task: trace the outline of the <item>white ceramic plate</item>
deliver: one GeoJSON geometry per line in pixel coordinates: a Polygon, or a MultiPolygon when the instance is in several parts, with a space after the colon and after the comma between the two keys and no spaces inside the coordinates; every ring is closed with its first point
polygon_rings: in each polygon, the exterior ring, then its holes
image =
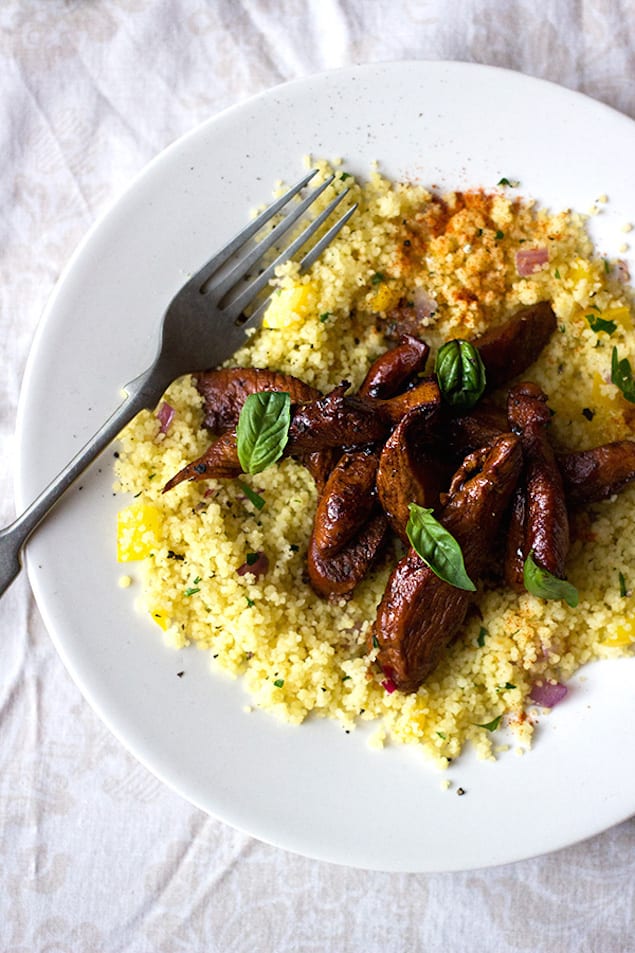
{"type": "MultiPolygon", "coordinates": [[[[133,592],[116,586],[121,570],[115,560],[111,454],[104,454],[28,544],[28,568],[35,595],[57,649],[88,701],[135,756],[188,800],[230,824],[268,842],[314,857],[353,866],[400,871],[458,870],[508,862],[571,844],[628,817],[635,808],[631,733],[635,719],[635,659],[600,663],[573,680],[568,700],[540,724],[533,752],[522,757],[510,752],[495,763],[480,763],[468,755],[450,768],[453,791],[441,791],[440,778],[412,749],[370,750],[362,731],[347,735],[335,725],[321,720],[290,728],[262,713],[245,714],[246,697],[240,683],[210,673],[205,653],[165,649],[158,628],[133,610],[133,592]]],[[[185,278],[244,223],[251,208],[268,200],[275,180],[295,181],[302,172],[302,156],[344,157],[348,169],[364,175],[374,159],[390,175],[445,187],[493,186],[504,176],[521,181],[521,191],[557,208],[571,206],[584,211],[604,192],[611,199],[592,225],[601,250],[613,258],[626,237],[620,227],[635,218],[632,178],[635,123],[604,106],[564,89],[510,72],[468,64],[415,62],[358,67],[319,75],[271,90],[210,120],[157,158],[89,235],[66,270],[40,326],[25,377],[19,421],[17,497],[22,508],[85,441],[118,403],[120,386],[146,367],[154,353],[158,318],[185,278]]]]}

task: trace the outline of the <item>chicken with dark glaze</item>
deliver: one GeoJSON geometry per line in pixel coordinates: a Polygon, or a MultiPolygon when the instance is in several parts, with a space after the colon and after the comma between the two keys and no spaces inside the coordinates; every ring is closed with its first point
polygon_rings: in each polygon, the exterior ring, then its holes
{"type": "Polygon", "coordinates": [[[550,302],[544,301],[520,309],[507,321],[473,339],[471,343],[477,347],[486,370],[487,388],[490,392],[521,374],[535,362],[548,342],[557,325],[556,317],[550,302]]]}
{"type": "Polygon", "coordinates": [[[424,370],[430,349],[426,343],[413,335],[403,334],[397,346],[383,353],[373,362],[358,391],[359,395],[383,399],[392,397],[407,387],[415,375],[424,370]]]}
{"type": "MultiPolygon", "coordinates": [[[[437,665],[447,646],[456,635],[464,621],[471,597],[470,593],[446,583],[432,571],[414,549],[410,549],[393,570],[377,612],[376,620],[368,640],[368,649],[377,648],[377,660],[382,670],[402,692],[415,692],[437,665]]],[[[490,557],[490,550],[516,485],[522,463],[519,437],[509,434],[498,438],[492,446],[470,455],[455,475],[439,517],[442,525],[457,541],[461,547],[467,573],[473,580],[479,578],[490,557]]]]}
{"type": "Polygon", "coordinates": [[[525,562],[530,553],[537,564],[557,578],[564,578],[566,560],[570,543],[567,507],[561,474],[547,433],[551,417],[546,396],[536,383],[524,382],[513,387],[508,396],[508,417],[512,431],[520,436],[524,462],[522,478],[514,497],[508,540],[505,574],[508,585],[518,591],[524,590],[523,571],[525,562]]]}
{"type": "Polygon", "coordinates": [[[393,530],[407,546],[406,526],[409,516],[409,503],[413,503],[435,510],[439,507],[440,492],[447,487],[450,475],[438,450],[434,427],[439,415],[439,408],[424,406],[408,412],[397,425],[384,445],[380,455],[376,481],[379,500],[393,530]]]}
{"type": "Polygon", "coordinates": [[[619,440],[587,450],[557,454],[557,460],[562,476],[567,503],[573,507],[598,502],[608,498],[621,490],[629,483],[635,479],[635,440],[619,440]]]}
{"type": "Polygon", "coordinates": [[[246,397],[253,393],[272,392],[288,392],[293,404],[311,401],[321,396],[319,390],[291,375],[265,369],[236,367],[213,369],[193,375],[196,386],[203,399],[205,425],[212,433],[219,434],[236,427],[246,397]]]}

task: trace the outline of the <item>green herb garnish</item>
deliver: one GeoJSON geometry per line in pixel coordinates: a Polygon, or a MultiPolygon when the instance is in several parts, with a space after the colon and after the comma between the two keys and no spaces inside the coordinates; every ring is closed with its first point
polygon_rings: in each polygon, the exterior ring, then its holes
{"type": "Polygon", "coordinates": [[[478,634],[477,639],[477,644],[479,647],[483,647],[485,643],[485,638],[487,634],[487,630],[483,627],[481,627],[478,634]]]}
{"type": "Polygon", "coordinates": [[[554,576],[547,570],[542,568],[535,561],[531,551],[525,561],[523,571],[524,584],[527,591],[538,597],[550,600],[565,600],[570,607],[574,608],[578,605],[579,597],[577,589],[571,584],[554,576]]]}
{"type": "Polygon", "coordinates": [[[592,314],[587,314],[585,317],[593,331],[597,333],[602,332],[602,331],[608,334],[609,336],[613,334],[617,328],[617,324],[613,321],[604,319],[592,314]]]}
{"type": "Polygon", "coordinates": [[[502,719],[502,715],[499,715],[490,722],[482,724],[476,724],[477,727],[483,728],[491,732],[495,731],[499,726],[502,719]]]}
{"type": "Polygon", "coordinates": [[[446,740],[447,737],[445,733],[441,731],[436,731],[437,736],[443,740],[446,740]]]}
{"type": "MultiPolygon", "coordinates": [[[[199,586],[193,586],[186,588],[184,593],[186,597],[190,597],[195,594],[201,591],[199,586]]],[[[195,581],[200,582],[200,578],[195,581]]]]}
{"type": "Polygon", "coordinates": [[[256,602],[248,597],[244,597],[246,598],[247,606],[248,607],[250,608],[254,606],[256,602]]]}
{"type": "Polygon", "coordinates": [[[500,694],[505,691],[512,690],[516,688],[517,686],[509,682],[507,682],[502,685],[496,687],[496,692],[500,694]]]}
{"type": "Polygon", "coordinates": [[[290,423],[290,395],[286,392],[271,392],[265,391],[248,395],[241,411],[237,427],[237,451],[240,464],[245,473],[259,473],[274,463],[281,457],[287,442],[290,423]]]}
{"type": "Polygon", "coordinates": [[[433,517],[433,510],[422,507],[414,503],[409,503],[410,516],[406,528],[407,534],[412,546],[425,563],[440,579],[457,588],[469,591],[475,591],[476,587],[467,574],[460,545],[452,535],[433,517]]]}
{"type": "Polygon", "coordinates": [[[265,505],[265,500],[257,493],[253,490],[247,484],[242,481],[237,481],[238,485],[252,504],[260,511],[265,505]]]}
{"type": "Polygon", "coordinates": [[[504,237],[505,233],[501,230],[497,230],[495,234],[495,238],[498,240],[502,240],[504,237]]]}
{"type": "Polygon", "coordinates": [[[319,316],[319,321],[322,323],[326,323],[324,322],[328,321],[331,316],[331,312],[325,312],[319,316]]]}
{"type": "Polygon", "coordinates": [[[628,593],[625,578],[622,572],[619,572],[619,576],[620,596],[624,598],[627,597],[628,593]]]}
{"type": "Polygon", "coordinates": [[[439,350],[436,358],[434,370],[437,377],[442,396],[448,404],[459,410],[468,410],[478,402],[486,387],[486,373],[484,365],[477,348],[467,340],[455,339],[444,344],[439,350]]]}
{"type": "Polygon", "coordinates": [[[508,187],[515,188],[520,184],[518,180],[511,180],[506,177],[502,177],[497,184],[499,186],[504,186],[508,187]]]}
{"type": "Polygon", "coordinates": [[[284,685],[284,679],[275,679],[273,683],[276,688],[282,688],[284,685]]]}
{"type": "Polygon", "coordinates": [[[633,379],[632,371],[629,360],[625,358],[620,360],[618,357],[617,347],[613,347],[612,353],[611,376],[611,380],[619,389],[627,401],[635,404],[635,382],[633,379]]]}
{"type": "Polygon", "coordinates": [[[385,274],[377,272],[372,275],[371,279],[371,283],[374,285],[380,284],[386,280],[385,274]]]}

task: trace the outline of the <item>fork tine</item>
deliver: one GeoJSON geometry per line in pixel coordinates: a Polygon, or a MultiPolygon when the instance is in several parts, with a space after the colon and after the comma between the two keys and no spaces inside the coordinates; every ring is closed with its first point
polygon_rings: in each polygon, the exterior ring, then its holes
{"type": "Polygon", "coordinates": [[[240,260],[227,276],[220,281],[214,284],[210,290],[214,293],[216,300],[220,301],[225,293],[237,284],[240,279],[249,273],[252,267],[277,240],[288,231],[295,222],[300,218],[319,196],[333,181],[336,176],[332,175],[317,187],[277,224],[265,238],[258,242],[252,250],[240,260]]]}
{"type": "Polygon", "coordinates": [[[252,237],[297,194],[302,190],[317,173],[318,169],[313,169],[279,198],[270,205],[258,216],[250,222],[192,277],[191,283],[203,286],[219,268],[228,261],[242,245],[252,237]]]}
{"type": "Polygon", "coordinates": [[[358,203],[354,203],[331,227],[316,244],[301,260],[299,265],[300,271],[307,270],[320,256],[355,212],[358,207],[358,203]]]}
{"type": "MultiPolygon", "coordinates": [[[[312,265],[331,242],[354,213],[358,207],[358,203],[354,203],[331,227],[325,234],[316,244],[312,250],[302,259],[299,265],[300,272],[307,270],[312,265]]],[[[241,325],[245,329],[251,326],[259,326],[261,320],[270,303],[272,294],[271,292],[260,304],[253,313],[249,315],[241,325]]]]}
{"type": "Polygon", "coordinates": [[[240,316],[244,309],[267,284],[273,276],[277,267],[290,259],[311,237],[317,231],[330,215],[349,190],[345,189],[338,195],[329,204],[271,264],[233,300],[222,310],[223,314],[234,319],[240,316]]]}

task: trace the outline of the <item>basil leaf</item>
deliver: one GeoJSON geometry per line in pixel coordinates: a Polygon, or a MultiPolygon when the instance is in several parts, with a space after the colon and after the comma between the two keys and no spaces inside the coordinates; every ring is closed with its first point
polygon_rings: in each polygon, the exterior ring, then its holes
{"type": "Polygon", "coordinates": [[[474,406],[483,394],[486,384],[486,371],[478,349],[467,340],[456,339],[448,342],[439,349],[434,368],[442,395],[447,403],[459,410],[467,410],[474,406]]]}
{"type": "Polygon", "coordinates": [[[616,385],[622,393],[625,399],[630,402],[635,403],[635,382],[633,379],[632,370],[628,359],[624,358],[619,361],[617,349],[615,346],[612,351],[611,379],[612,383],[616,385]]]}
{"type": "Polygon", "coordinates": [[[524,564],[523,573],[524,584],[527,591],[538,597],[550,600],[565,600],[570,607],[574,608],[578,605],[579,597],[577,589],[571,584],[554,576],[547,570],[539,566],[533,558],[533,552],[530,552],[524,564]]]}
{"type": "Polygon", "coordinates": [[[285,392],[261,392],[248,395],[241,411],[237,427],[237,450],[239,461],[244,472],[254,474],[262,471],[274,463],[281,457],[287,442],[290,423],[290,394],[285,392]]]}
{"type": "Polygon", "coordinates": [[[433,510],[422,507],[414,503],[409,504],[410,515],[406,529],[407,534],[412,546],[428,567],[442,580],[457,588],[475,592],[476,588],[466,573],[462,552],[458,542],[433,516],[433,510]]]}

